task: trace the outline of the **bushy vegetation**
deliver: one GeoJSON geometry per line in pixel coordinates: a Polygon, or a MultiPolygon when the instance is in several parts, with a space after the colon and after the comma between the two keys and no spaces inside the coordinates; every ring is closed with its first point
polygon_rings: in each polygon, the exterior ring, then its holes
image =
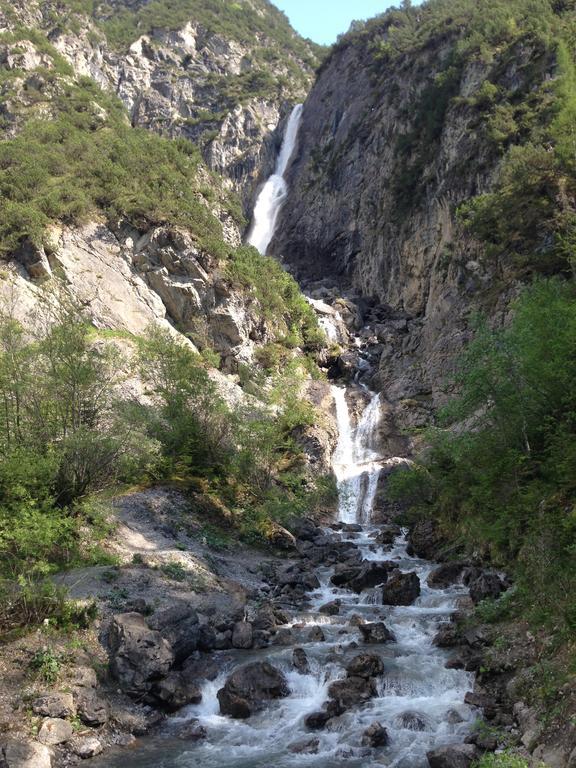
{"type": "Polygon", "coordinates": [[[481,323],[463,359],[458,379],[461,393],[442,414],[441,427],[430,431],[430,448],[412,470],[398,474],[393,482],[394,492],[410,502],[414,513],[435,516],[452,539],[456,538],[465,550],[481,552],[495,563],[512,571],[518,579],[517,599],[531,618],[573,632],[576,622],[575,588],[576,584],[576,420],[576,287],[573,281],[543,280],[526,289],[514,307],[514,318],[509,327],[496,331],[481,323]]]}
{"type": "Polygon", "coordinates": [[[325,336],[319,327],[315,313],[302,294],[298,285],[292,276],[273,258],[262,256],[253,246],[243,246],[235,251],[227,265],[227,272],[232,280],[248,288],[252,289],[261,306],[263,314],[277,328],[277,338],[287,347],[301,346],[308,350],[314,350],[323,346],[326,341],[325,336]]]}
{"type": "Polygon", "coordinates": [[[500,754],[493,754],[489,753],[485,755],[475,764],[474,768],[528,768],[529,765],[526,759],[517,754],[508,751],[500,754]]]}
{"type": "Polygon", "coordinates": [[[171,141],[129,125],[123,106],[113,97],[105,94],[88,78],[75,82],[59,81],[49,105],[54,119],[30,119],[17,136],[0,142],[0,203],[4,212],[0,226],[0,253],[15,250],[24,237],[41,244],[46,225],[51,221],[80,222],[102,211],[110,218],[127,216],[136,226],[145,228],[152,223],[169,222],[187,227],[209,251],[222,254],[221,225],[202,198],[207,194],[207,171],[202,169],[199,152],[189,141],[181,140],[171,141]]]}
{"type": "Polygon", "coordinates": [[[32,338],[12,316],[0,317],[0,627],[12,627],[16,617],[23,623],[66,614],[66,602],[46,579],[52,572],[83,564],[111,562],[99,543],[111,532],[109,512],[99,499],[103,491],[124,483],[178,482],[200,500],[211,516],[206,522],[235,528],[247,539],[264,541],[276,524],[325,500],[334,491],[320,479],[317,488],[307,478],[296,436],[299,429],[314,422],[315,412],[299,395],[305,372],[295,360],[260,389],[261,405],[239,410],[226,405],[208,372],[204,358],[169,333],[154,327],[138,344],[137,365],[148,390],[149,404],[118,399],[119,370],[126,370],[127,360],[121,359],[112,340],[96,336],[80,309],[63,294],[46,293],[32,338]]]}

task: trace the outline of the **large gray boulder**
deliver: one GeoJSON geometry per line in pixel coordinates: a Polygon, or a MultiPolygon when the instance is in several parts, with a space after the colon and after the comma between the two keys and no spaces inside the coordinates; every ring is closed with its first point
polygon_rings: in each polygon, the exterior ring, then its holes
{"type": "Polygon", "coordinates": [[[404,573],[396,572],[392,574],[383,588],[383,596],[382,601],[384,605],[394,605],[398,606],[403,605],[411,605],[417,598],[420,594],[420,582],[416,572],[404,573]]]}
{"type": "Polygon", "coordinates": [[[263,709],[267,702],[287,696],[289,692],[287,681],[283,674],[267,662],[255,662],[236,669],[228,678],[223,688],[218,691],[217,695],[220,705],[221,713],[239,719],[248,718],[254,713],[263,709]]]}
{"type": "Polygon", "coordinates": [[[51,768],[52,764],[50,749],[46,745],[30,740],[11,740],[0,747],[0,765],[4,768],[51,768]]]}
{"type": "Polygon", "coordinates": [[[43,722],[38,733],[38,741],[47,746],[52,746],[66,742],[72,737],[74,732],[72,724],[66,720],[59,718],[46,718],[43,722]]]}
{"type": "Polygon", "coordinates": [[[159,631],[150,629],[142,615],[137,613],[126,613],[114,616],[109,632],[108,640],[110,653],[110,671],[125,692],[138,697],[150,691],[154,683],[168,674],[174,662],[174,654],[170,644],[159,631]]]}
{"type": "Polygon", "coordinates": [[[431,768],[470,768],[479,756],[479,751],[473,744],[457,744],[438,748],[427,753],[427,758],[431,768]]]}
{"type": "Polygon", "coordinates": [[[350,676],[345,679],[335,681],[329,686],[328,693],[330,699],[334,700],[342,711],[364,704],[376,695],[376,688],[372,679],[356,676],[350,676]]]}

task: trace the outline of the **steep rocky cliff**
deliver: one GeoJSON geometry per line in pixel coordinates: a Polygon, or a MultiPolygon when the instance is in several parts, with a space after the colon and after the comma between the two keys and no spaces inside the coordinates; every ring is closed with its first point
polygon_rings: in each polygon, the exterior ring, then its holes
{"type": "MultiPolygon", "coordinates": [[[[446,378],[457,352],[469,336],[470,318],[476,311],[488,313],[495,323],[501,322],[520,275],[503,253],[490,253],[463,225],[457,211],[464,202],[495,188],[508,147],[528,141],[550,116],[549,104],[557,71],[555,42],[534,31],[521,6],[503,9],[498,3],[438,4],[390,12],[345,36],[327,59],[304,107],[298,152],[289,171],[290,191],[271,250],[320,297],[343,292],[360,297],[366,319],[373,329],[372,350],[381,363],[373,383],[413,412],[407,421],[418,422],[421,407],[435,407],[445,400],[446,378]]],[[[543,12],[542,29],[550,22],[543,12]]]]}
{"type": "MultiPolygon", "coordinates": [[[[282,13],[265,0],[246,0],[238,4],[189,0],[176,4],[115,2],[108,4],[55,2],[9,3],[0,8],[0,31],[9,32],[29,28],[45,33],[51,43],[72,66],[76,75],[93,78],[102,88],[118,95],[129,112],[132,125],[148,128],[167,136],[187,138],[201,146],[208,166],[223,175],[233,189],[241,194],[247,211],[252,201],[255,185],[268,172],[275,158],[279,136],[275,131],[294,101],[301,100],[310,86],[319,48],[297,36],[282,13]]],[[[21,67],[22,57],[5,51],[2,63],[9,68],[21,67]]]]}

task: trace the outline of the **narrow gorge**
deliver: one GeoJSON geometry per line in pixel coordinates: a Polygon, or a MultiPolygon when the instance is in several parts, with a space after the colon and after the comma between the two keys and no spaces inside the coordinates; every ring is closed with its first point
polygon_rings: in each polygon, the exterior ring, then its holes
{"type": "Polygon", "coordinates": [[[576,0],[407,0],[361,22],[346,10],[348,28],[328,47],[302,37],[270,0],[0,0],[0,768],[381,768],[576,768],[576,0]]]}

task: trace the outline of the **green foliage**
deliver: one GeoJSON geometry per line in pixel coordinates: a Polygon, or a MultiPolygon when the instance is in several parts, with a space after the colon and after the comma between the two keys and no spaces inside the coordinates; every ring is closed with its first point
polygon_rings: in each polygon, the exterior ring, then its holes
{"type": "Polygon", "coordinates": [[[574,554],[576,544],[576,392],[573,385],[576,369],[576,288],[573,282],[540,281],[525,290],[515,307],[513,323],[497,332],[480,323],[474,340],[464,356],[458,380],[461,392],[443,413],[444,426],[465,424],[465,428],[435,429],[430,435],[430,448],[413,470],[399,474],[392,485],[396,496],[404,497],[417,513],[437,516],[448,534],[468,548],[482,551],[500,565],[514,566],[518,579],[517,600],[536,623],[554,622],[571,632],[576,624],[576,606],[573,599],[576,574],[574,554]]]}
{"type": "Polygon", "coordinates": [[[130,127],[122,104],[116,98],[105,94],[90,79],[82,78],[76,82],[62,81],[49,104],[54,119],[30,119],[18,135],[0,143],[0,203],[4,211],[0,227],[0,253],[14,251],[25,238],[41,245],[46,226],[54,219],[79,223],[100,211],[112,218],[126,216],[137,226],[167,222],[187,227],[208,250],[218,255],[223,254],[221,225],[202,201],[205,185],[200,182],[201,161],[198,149],[190,141],[165,139],[147,131],[130,127]]]}
{"type": "Polygon", "coordinates": [[[227,266],[228,275],[235,282],[252,289],[260,304],[265,317],[274,324],[277,334],[277,341],[283,341],[288,346],[302,346],[307,350],[316,350],[325,345],[325,337],[318,325],[315,313],[302,294],[298,285],[292,276],[273,258],[262,256],[253,246],[243,246],[235,251],[227,266]]]}
{"type": "Polygon", "coordinates": [[[475,763],[475,768],[528,768],[529,764],[526,759],[521,756],[510,751],[499,754],[491,754],[489,753],[483,756],[479,761],[475,763]]]}
{"type": "Polygon", "coordinates": [[[182,29],[189,21],[197,22],[208,31],[252,46],[261,35],[269,44],[265,47],[277,49],[284,56],[292,54],[313,65],[316,60],[314,54],[319,52],[319,47],[295,34],[286,16],[266,0],[258,0],[249,4],[244,2],[232,3],[222,0],[152,0],[131,10],[111,3],[98,9],[96,16],[110,43],[120,48],[125,48],[143,34],[152,34],[157,29],[172,30],[182,29]]]}
{"type": "Polygon", "coordinates": [[[163,564],[160,569],[167,577],[175,581],[182,582],[186,579],[187,574],[186,570],[183,565],[179,562],[172,561],[167,563],[163,564]]]}
{"type": "Polygon", "coordinates": [[[62,665],[60,655],[55,653],[49,646],[35,653],[30,663],[31,668],[35,671],[38,677],[45,683],[49,685],[54,685],[57,681],[60,674],[62,665]]]}

